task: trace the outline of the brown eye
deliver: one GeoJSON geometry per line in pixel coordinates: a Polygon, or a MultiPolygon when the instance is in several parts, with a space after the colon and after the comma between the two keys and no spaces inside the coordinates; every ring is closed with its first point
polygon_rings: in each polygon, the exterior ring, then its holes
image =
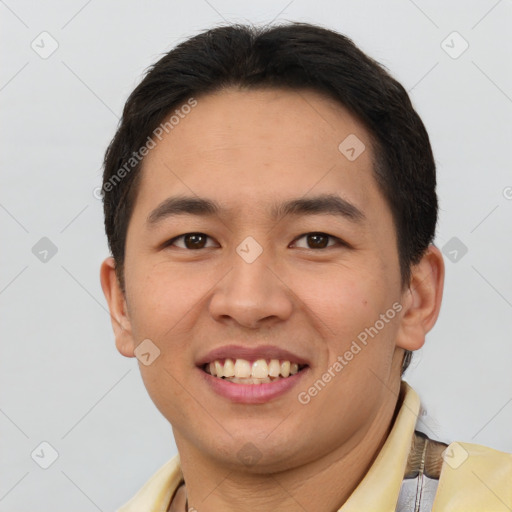
{"type": "Polygon", "coordinates": [[[202,249],[206,247],[207,242],[210,237],[202,233],[188,233],[174,238],[169,241],[165,246],[174,246],[185,249],[194,250],[202,249]]]}
{"type": "Polygon", "coordinates": [[[201,234],[188,234],[184,236],[184,238],[185,246],[189,249],[196,249],[203,248],[206,242],[206,236],[201,234]]]}
{"type": "Polygon", "coordinates": [[[295,240],[294,245],[301,248],[312,249],[323,249],[331,246],[336,245],[336,243],[343,245],[342,241],[336,237],[325,233],[315,232],[305,234],[295,240]],[[298,244],[298,242],[303,239],[305,239],[306,243],[298,244]]]}
{"type": "Polygon", "coordinates": [[[327,246],[329,237],[330,236],[322,234],[318,234],[314,233],[316,234],[311,234],[307,235],[307,239],[308,245],[312,248],[324,248],[327,246]]]}

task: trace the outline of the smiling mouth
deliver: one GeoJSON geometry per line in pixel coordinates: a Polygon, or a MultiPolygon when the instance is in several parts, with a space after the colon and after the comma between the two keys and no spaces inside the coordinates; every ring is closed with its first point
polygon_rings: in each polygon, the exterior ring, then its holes
{"type": "Polygon", "coordinates": [[[271,360],[258,359],[253,362],[239,358],[235,359],[227,358],[225,359],[218,359],[202,366],[202,370],[214,377],[238,384],[263,384],[285,379],[296,374],[305,369],[309,365],[295,363],[288,360],[269,359],[271,360]]]}

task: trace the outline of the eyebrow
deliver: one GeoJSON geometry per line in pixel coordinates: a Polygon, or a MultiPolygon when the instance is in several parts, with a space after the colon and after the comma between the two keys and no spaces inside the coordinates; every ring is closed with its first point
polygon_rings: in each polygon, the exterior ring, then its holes
{"type": "MultiPolygon", "coordinates": [[[[313,197],[294,199],[273,206],[270,212],[273,219],[293,215],[305,215],[326,214],[340,216],[352,222],[360,224],[366,220],[365,214],[358,208],[347,200],[333,194],[326,194],[313,197]]],[[[221,214],[224,209],[216,201],[205,198],[179,196],[168,198],[161,203],[148,215],[146,224],[149,229],[169,217],[180,215],[212,216],[221,214]]]]}

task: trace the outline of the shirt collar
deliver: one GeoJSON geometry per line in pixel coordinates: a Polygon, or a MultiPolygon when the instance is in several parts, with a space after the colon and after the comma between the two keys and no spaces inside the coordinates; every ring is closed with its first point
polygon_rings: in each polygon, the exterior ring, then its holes
{"type": "Polygon", "coordinates": [[[420,399],[418,395],[406,382],[402,380],[400,394],[403,398],[400,408],[390,433],[376,459],[363,479],[345,503],[338,512],[359,512],[363,510],[378,510],[384,512],[395,511],[401,485],[403,480],[411,444],[420,408],[420,399]]]}

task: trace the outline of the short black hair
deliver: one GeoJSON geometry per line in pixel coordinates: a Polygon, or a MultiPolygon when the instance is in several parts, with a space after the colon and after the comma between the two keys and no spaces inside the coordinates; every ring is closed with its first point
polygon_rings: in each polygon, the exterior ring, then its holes
{"type": "MultiPolygon", "coordinates": [[[[141,151],[155,130],[173,110],[199,96],[233,87],[242,89],[275,88],[297,90],[313,90],[337,101],[350,111],[369,131],[373,153],[373,170],[376,181],[391,210],[396,230],[402,289],[410,285],[411,266],[419,262],[434,238],[438,212],[435,163],[427,131],[402,85],[393,78],[383,66],[365,54],[347,37],[332,30],[308,23],[293,22],[284,24],[259,27],[237,24],[217,27],[203,32],[180,43],[149,68],[141,82],[127,99],[118,128],[105,154],[102,192],[104,205],[105,227],[110,250],[115,261],[117,278],[124,294],[124,261],[126,236],[140,181],[141,151]]],[[[405,351],[402,372],[408,367],[412,352],[405,351]]]]}

